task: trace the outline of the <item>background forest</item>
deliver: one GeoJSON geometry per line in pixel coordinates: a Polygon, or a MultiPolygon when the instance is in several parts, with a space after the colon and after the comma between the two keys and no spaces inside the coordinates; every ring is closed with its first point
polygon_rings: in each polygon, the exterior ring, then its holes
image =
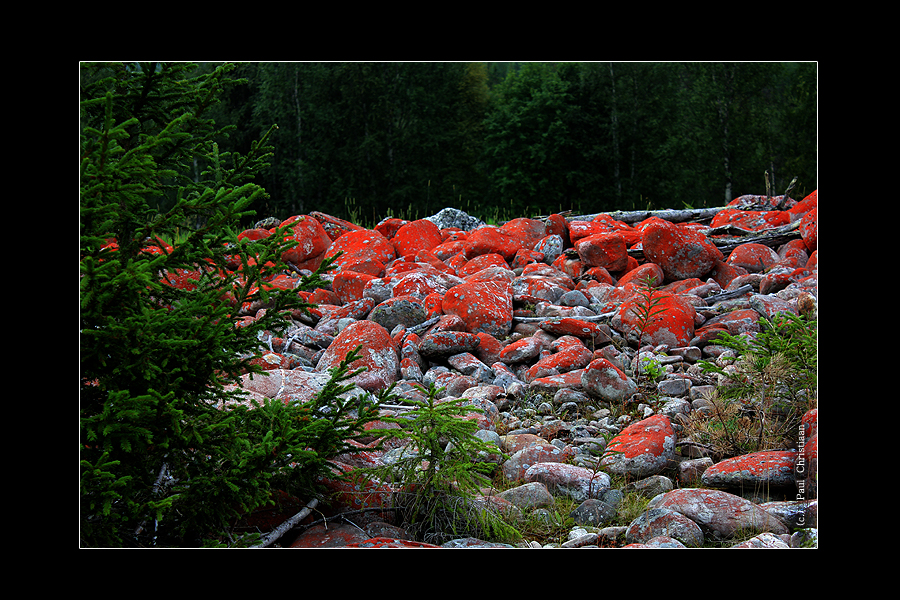
{"type": "MultiPolygon", "coordinates": [[[[490,222],[567,210],[583,214],[615,210],[720,206],[740,195],[765,193],[765,172],[769,173],[775,193],[782,193],[793,177],[799,177],[793,195],[800,198],[817,188],[817,63],[801,63],[488,63],[290,63],[241,63],[232,75],[247,81],[231,89],[212,115],[218,125],[237,127],[218,144],[222,150],[244,153],[275,124],[271,165],[256,181],[269,195],[255,204],[257,218],[290,216],[319,210],[370,227],[385,217],[422,218],[450,205],[490,222]]],[[[200,73],[213,71],[215,63],[200,64],[200,73]]]]}

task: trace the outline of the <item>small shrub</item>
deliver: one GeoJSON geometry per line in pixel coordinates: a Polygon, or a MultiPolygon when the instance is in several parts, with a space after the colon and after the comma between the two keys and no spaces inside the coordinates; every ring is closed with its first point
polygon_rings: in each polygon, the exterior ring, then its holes
{"type": "MultiPolygon", "coordinates": [[[[637,321],[636,328],[638,352],[643,343],[643,340],[647,330],[653,321],[654,317],[669,309],[659,306],[663,298],[655,295],[654,280],[648,276],[641,280],[642,285],[639,291],[640,301],[631,310],[637,321]]],[[[643,365],[638,365],[635,371],[635,375],[639,387],[642,383],[641,374],[643,365]]]]}
{"type": "Polygon", "coordinates": [[[499,448],[474,437],[478,424],[464,417],[481,409],[467,406],[464,398],[437,399],[442,389],[430,386],[423,401],[411,401],[416,408],[397,417],[383,417],[380,421],[399,425],[400,429],[374,429],[370,434],[406,440],[408,450],[393,464],[359,471],[367,475],[394,484],[398,489],[394,496],[394,505],[405,528],[422,541],[439,542],[456,537],[472,536],[484,539],[506,539],[517,537],[515,529],[505,523],[504,517],[482,499],[477,499],[482,488],[491,486],[490,476],[497,467],[496,463],[482,461],[490,454],[499,454],[499,448]]]}
{"type": "Polygon", "coordinates": [[[780,313],[770,320],[762,319],[763,330],[754,337],[721,334],[717,342],[737,352],[739,358],[731,365],[721,366],[712,361],[699,361],[703,370],[719,376],[719,383],[709,397],[711,416],[705,418],[696,412],[691,415],[688,432],[694,441],[711,446],[722,456],[732,456],[756,451],[789,447],[796,444],[800,420],[805,412],[817,405],[817,324],[815,320],[787,313],[780,313]]]}

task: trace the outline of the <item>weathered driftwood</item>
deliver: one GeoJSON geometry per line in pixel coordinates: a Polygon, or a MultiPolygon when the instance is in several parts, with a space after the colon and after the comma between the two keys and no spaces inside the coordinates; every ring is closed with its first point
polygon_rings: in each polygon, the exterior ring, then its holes
{"type": "Polygon", "coordinates": [[[730,299],[742,296],[753,291],[753,287],[748,284],[735,289],[736,290],[722,292],[714,295],[710,295],[705,298],[707,305],[712,306],[712,305],[721,301],[730,299]]]}
{"type": "Polygon", "coordinates": [[[261,543],[252,548],[264,548],[269,546],[281,537],[301,521],[309,515],[312,510],[316,508],[318,500],[314,498],[299,512],[281,524],[275,529],[263,537],[261,543]]]}
{"type": "Polygon", "coordinates": [[[518,322],[529,323],[554,322],[566,318],[588,321],[594,321],[613,317],[617,312],[610,312],[597,315],[593,315],[583,316],[583,315],[567,317],[563,316],[529,317],[518,317],[514,316],[513,320],[518,322]]]}
{"type": "MultiPolygon", "coordinates": [[[[801,239],[801,235],[799,229],[800,221],[796,221],[788,225],[768,229],[760,231],[750,232],[737,238],[709,238],[723,254],[727,255],[738,246],[747,243],[756,243],[775,248],[788,242],[795,239],[801,239]]],[[[707,236],[712,235],[716,228],[706,232],[707,236]]]]}
{"type": "Polygon", "coordinates": [[[672,209],[625,211],[616,211],[584,215],[566,216],[567,221],[591,221],[600,214],[607,214],[616,220],[625,223],[636,223],[652,217],[657,217],[672,222],[703,221],[712,219],[715,215],[727,207],[714,207],[712,208],[690,209],[672,209]]]}
{"type": "MultiPolygon", "coordinates": [[[[774,247],[800,237],[796,230],[799,224],[796,222],[790,225],[761,231],[751,231],[730,224],[708,229],[704,232],[709,238],[726,256],[737,246],[744,243],[759,243],[774,247]],[[725,239],[711,236],[728,235],[737,237],[725,239]]],[[[656,217],[673,223],[710,221],[719,212],[729,207],[714,207],[697,209],[675,209],[624,211],[617,211],[584,215],[565,214],[567,221],[590,221],[602,214],[607,214],[618,221],[629,224],[637,223],[651,217],[656,217]]],[[[644,259],[643,249],[628,249],[628,254],[637,259],[644,259]]]]}

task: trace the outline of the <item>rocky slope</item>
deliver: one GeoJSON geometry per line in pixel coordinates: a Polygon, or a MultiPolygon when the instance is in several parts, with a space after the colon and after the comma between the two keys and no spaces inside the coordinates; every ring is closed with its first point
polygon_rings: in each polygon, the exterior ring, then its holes
{"type": "MultiPolygon", "coordinates": [[[[560,495],[576,500],[575,524],[564,547],[692,547],[734,541],[737,547],[793,547],[817,545],[817,409],[803,416],[799,445],[725,459],[685,438],[691,412],[703,410],[716,381],[698,367],[698,360],[734,360],[727,348],[714,343],[719,332],[752,336],[760,331],[760,319],[781,312],[815,314],[817,302],[817,194],[801,200],[744,196],[713,214],[709,223],[675,222],[654,216],[631,222],[604,214],[574,219],[559,215],[489,226],[451,208],[421,221],[386,219],[370,230],[318,212],[289,218],[298,246],[286,257],[299,271],[316,269],[324,258],[342,252],[326,288],[301,293],[318,306],[311,315],[295,315],[294,327],[263,339],[271,351],[258,358],[271,376],[244,379],[242,386],[250,397],[305,401],[327,381],[327,371],[360,343],[366,372],[355,380],[359,394],[393,385],[401,396],[421,398],[420,384],[441,386],[445,397],[464,397],[484,412],[475,413],[483,439],[494,441],[508,458],[497,465],[510,488],[491,500],[519,513],[546,510],[560,495]],[[609,527],[624,493],[639,493],[652,498],[645,511],[627,527],[609,527]],[[646,280],[653,282],[655,314],[641,332],[640,307],[646,304],[646,280]],[[639,357],[653,360],[653,373],[640,369],[639,357]],[[592,457],[605,449],[616,449],[598,465],[592,457]],[[611,477],[628,483],[625,490],[611,488],[611,477]]],[[[364,513],[352,524],[317,525],[281,542],[299,547],[429,547],[406,539],[402,530],[364,513]]],[[[328,482],[346,500],[328,508],[331,514],[357,509],[386,497],[390,489],[373,482],[363,491],[328,482]]],[[[267,219],[241,236],[271,236],[277,223],[267,219]]],[[[270,285],[294,289],[301,275],[293,271],[274,279],[270,285]]],[[[490,546],[481,540],[461,539],[444,547],[490,546]]],[[[371,451],[354,459],[378,463],[384,453],[371,451]]],[[[392,414],[404,409],[398,406],[382,409],[392,414]]],[[[257,306],[244,318],[255,319],[257,306]]]]}

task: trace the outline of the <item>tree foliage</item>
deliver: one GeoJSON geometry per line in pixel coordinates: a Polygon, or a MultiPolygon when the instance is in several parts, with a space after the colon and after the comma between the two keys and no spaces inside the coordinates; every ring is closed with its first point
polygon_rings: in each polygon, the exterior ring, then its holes
{"type": "Polygon", "coordinates": [[[404,527],[419,540],[442,543],[448,537],[480,537],[484,539],[496,538],[504,541],[516,537],[517,532],[503,521],[497,511],[478,498],[482,487],[488,487],[492,481],[487,477],[497,469],[497,463],[490,460],[491,455],[499,456],[499,449],[477,437],[478,425],[470,416],[484,411],[472,405],[467,398],[437,398],[443,388],[427,388],[424,400],[410,400],[415,408],[397,417],[384,417],[380,421],[400,427],[371,430],[370,434],[402,440],[405,444],[399,458],[387,461],[383,466],[358,470],[360,474],[396,485],[393,503],[404,527]]]}
{"type": "Polygon", "coordinates": [[[449,205],[491,220],[570,209],[587,213],[621,209],[717,206],[738,195],[762,193],[766,170],[779,191],[798,176],[797,195],[816,190],[816,63],[574,63],[252,63],[238,66],[249,82],[242,88],[228,91],[219,121],[238,125],[234,148],[246,151],[248,140],[261,136],[269,123],[277,123],[272,164],[259,181],[273,196],[257,209],[279,218],[319,210],[372,225],[385,216],[424,217],[449,205]]]}
{"type": "MultiPolygon", "coordinates": [[[[264,374],[251,360],[260,348],[259,333],[284,329],[293,312],[309,308],[295,290],[267,289],[266,282],[284,266],[280,256],[293,245],[278,233],[264,240],[238,242],[234,227],[265,190],[248,180],[264,168],[271,151],[264,138],[247,153],[219,152],[215,139],[224,134],[207,115],[218,93],[231,84],[228,64],[200,76],[191,64],[84,64],[81,73],[80,399],[81,541],[87,546],[194,545],[209,539],[229,542],[229,527],[238,514],[269,502],[275,488],[298,494],[314,492],[316,478],[326,470],[328,459],[348,449],[347,442],[372,415],[361,407],[351,416],[334,388],[302,406],[268,402],[251,410],[233,385],[243,373],[264,374]],[[254,303],[268,307],[264,315],[238,328],[243,308],[254,303]],[[167,244],[187,222],[189,233],[175,246],[167,244]]],[[[319,284],[319,272],[301,282],[301,288],[319,284]]]]}
{"type": "Polygon", "coordinates": [[[265,184],[273,196],[273,208],[285,215],[320,210],[369,222],[401,210],[427,216],[460,197],[475,193],[480,181],[471,166],[480,149],[480,127],[485,103],[487,74],[479,63],[260,63],[257,67],[253,102],[254,128],[260,123],[278,123],[273,162],[265,184]],[[360,214],[353,214],[356,207],[366,207],[360,214]]]}

